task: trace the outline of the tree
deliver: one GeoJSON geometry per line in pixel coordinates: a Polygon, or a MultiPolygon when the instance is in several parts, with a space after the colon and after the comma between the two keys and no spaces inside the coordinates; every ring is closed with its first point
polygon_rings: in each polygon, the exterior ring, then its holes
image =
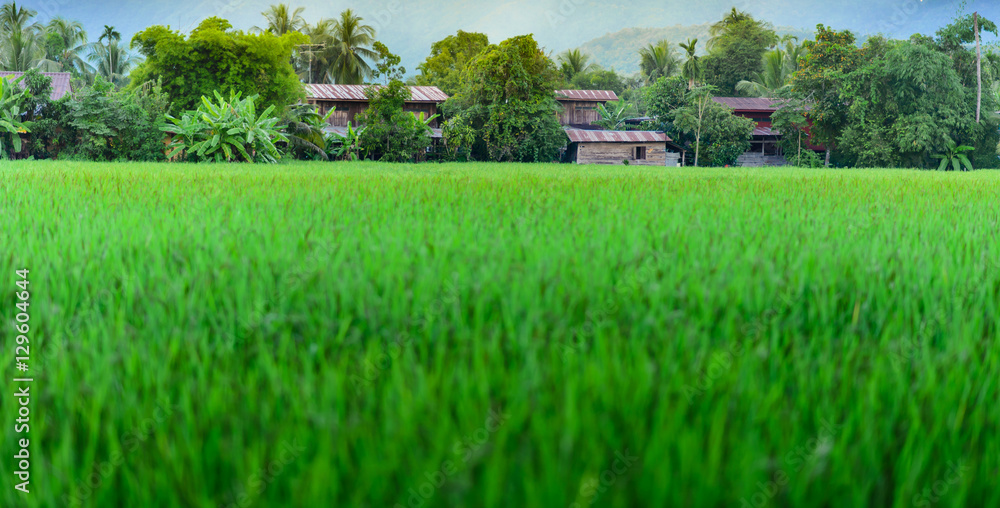
{"type": "Polygon", "coordinates": [[[589,90],[610,90],[621,96],[626,88],[624,81],[620,75],[612,70],[596,70],[586,73],[578,74],[570,84],[573,88],[589,90]]]}
{"type": "Polygon", "coordinates": [[[779,38],[769,23],[758,21],[745,14],[733,17],[731,12],[722,31],[710,41],[710,51],[704,62],[706,81],[715,86],[724,94],[735,94],[737,83],[743,80],[749,80],[757,73],[762,71],[762,63],[765,53],[779,42],[779,38]]]}
{"type": "Polygon", "coordinates": [[[243,99],[238,92],[231,93],[228,101],[215,91],[216,103],[203,96],[197,110],[185,112],[179,119],[166,114],[167,125],[161,126],[162,130],[172,135],[170,158],[184,154],[188,160],[223,162],[274,163],[280,156],[275,143],[282,142],[287,143],[288,139],[279,131],[283,128],[277,125],[278,119],[273,116],[274,106],[269,106],[258,114],[256,95],[243,99]]]}
{"type": "Polygon", "coordinates": [[[431,145],[431,128],[429,124],[434,118],[424,118],[422,112],[418,117],[404,109],[405,102],[410,99],[410,90],[399,79],[392,79],[387,86],[369,87],[365,89],[365,94],[369,101],[369,107],[358,119],[359,123],[364,126],[364,131],[359,135],[359,148],[374,159],[389,162],[403,162],[418,158],[424,149],[431,145]]]}
{"type": "Polygon", "coordinates": [[[943,153],[931,155],[933,158],[942,160],[937,170],[942,171],[948,170],[950,165],[956,171],[961,171],[963,166],[968,171],[972,171],[973,167],[971,162],[965,154],[967,152],[973,151],[974,147],[963,145],[958,145],[953,141],[949,141],[943,153]]]}
{"type": "Polygon", "coordinates": [[[395,80],[401,80],[406,72],[405,67],[400,66],[401,58],[397,55],[390,52],[386,45],[381,42],[375,41],[373,48],[377,54],[375,69],[372,72],[372,76],[375,80],[384,78],[387,82],[395,80]]]}
{"type": "Polygon", "coordinates": [[[331,47],[330,64],[328,72],[334,82],[340,84],[362,84],[365,79],[372,77],[373,72],[369,62],[377,59],[378,55],[371,47],[375,42],[375,30],[372,26],[363,24],[363,19],[355,15],[350,8],[341,13],[340,18],[334,24],[331,31],[331,47]]]}
{"type": "Polygon", "coordinates": [[[639,51],[641,72],[645,79],[647,85],[654,82],[662,77],[668,77],[676,74],[680,67],[680,61],[669,42],[664,39],[655,44],[651,44],[639,51]]]}
{"type": "Polygon", "coordinates": [[[704,144],[713,165],[723,165],[735,163],[737,157],[750,148],[749,142],[756,124],[752,119],[735,116],[730,108],[714,101],[713,96],[716,91],[713,86],[702,86],[689,91],[685,98],[686,104],[674,112],[674,124],[677,130],[694,135],[695,166],[699,165],[701,152],[704,144]]]}
{"type": "Polygon", "coordinates": [[[801,62],[800,70],[794,74],[791,88],[811,101],[810,119],[813,125],[811,129],[814,139],[826,146],[827,150],[825,164],[829,165],[832,148],[846,125],[848,108],[840,93],[844,76],[858,67],[866,59],[865,52],[855,46],[855,36],[849,31],[839,32],[828,28],[821,24],[817,28],[815,41],[805,41],[804,45],[809,54],[801,62]]]}
{"type": "Polygon", "coordinates": [[[690,39],[685,43],[678,44],[686,53],[686,59],[682,68],[682,75],[689,81],[688,90],[693,90],[695,86],[696,80],[701,79],[702,73],[702,68],[700,58],[696,53],[697,39],[690,39]]]}
{"type": "Polygon", "coordinates": [[[710,27],[709,32],[710,38],[707,45],[708,50],[712,50],[717,45],[722,37],[726,35],[736,26],[744,22],[754,20],[748,12],[740,11],[733,7],[730,12],[725,15],[722,20],[715,23],[710,27]]]}
{"type": "Polygon", "coordinates": [[[452,35],[432,44],[431,53],[418,67],[420,73],[415,79],[415,84],[425,86],[436,86],[448,95],[454,95],[462,88],[461,77],[471,61],[490,45],[487,35],[480,33],[458,31],[456,35],[452,35]]]}
{"type": "Polygon", "coordinates": [[[748,96],[757,97],[775,97],[791,87],[788,83],[794,70],[790,66],[785,52],[780,49],[776,49],[765,54],[762,64],[762,71],[754,73],[752,80],[741,80],[736,86],[737,91],[748,96]]]}
{"type": "Polygon", "coordinates": [[[71,21],[61,17],[55,17],[48,23],[46,31],[45,55],[45,63],[40,65],[50,71],[67,71],[73,73],[75,77],[81,77],[90,74],[94,69],[84,60],[83,54],[88,48],[88,36],[82,24],[78,21],[71,21]]]}
{"type": "Polygon", "coordinates": [[[555,99],[555,90],[562,78],[554,63],[546,56],[531,35],[512,38],[486,48],[472,61],[464,75],[463,88],[443,105],[449,117],[459,117],[477,130],[477,140],[473,148],[473,156],[480,160],[536,162],[549,162],[555,160],[567,141],[566,134],[558,123],[556,114],[560,107],[555,99]]]}
{"type": "Polygon", "coordinates": [[[336,51],[333,40],[333,30],[337,21],[321,17],[314,25],[306,25],[301,32],[308,37],[307,47],[298,47],[297,73],[306,83],[329,83],[333,80],[329,75],[329,70],[336,51]]]}
{"type": "Polygon", "coordinates": [[[0,43],[0,64],[6,71],[25,71],[37,65],[44,57],[44,50],[43,27],[33,20],[37,15],[36,11],[22,7],[18,7],[15,1],[0,7],[0,31],[3,35],[3,39],[0,43]]]}
{"type": "Polygon", "coordinates": [[[117,44],[121,39],[121,34],[112,26],[104,25],[104,29],[96,44],[94,46],[95,49],[100,47],[100,44],[107,40],[108,44],[105,48],[105,52],[108,64],[105,68],[106,72],[104,75],[113,81],[113,70],[115,69],[114,58],[118,52],[117,44]]]}
{"type": "Polygon", "coordinates": [[[133,54],[117,40],[109,40],[108,45],[98,44],[92,46],[92,52],[87,57],[90,62],[96,65],[95,69],[97,74],[103,76],[110,82],[121,87],[129,82],[127,76],[141,59],[133,54]]]}
{"type": "Polygon", "coordinates": [[[228,22],[219,18],[207,18],[187,37],[162,26],[150,27],[135,36],[131,44],[147,59],[131,72],[133,88],[152,80],[162,79],[163,89],[171,98],[173,112],[196,109],[202,96],[212,96],[216,90],[227,94],[231,91],[241,92],[248,96],[259,95],[259,104],[263,107],[274,105],[279,113],[304,97],[304,91],[290,62],[295,46],[305,41],[305,35],[292,33],[278,37],[270,33],[252,34],[232,30],[228,22]]]}
{"type": "Polygon", "coordinates": [[[558,56],[558,62],[560,65],[560,69],[566,81],[570,83],[579,75],[586,74],[599,69],[597,65],[589,62],[590,55],[583,53],[578,49],[574,49],[565,51],[558,56]]]}
{"type": "Polygon", "coordinates": [[[267,10],[261,13],[267,22],[267,27],[263,29],[255,26],[251,29],[260,32],[266,31],[277,36],[281,36],[293,32],[302,32],[307,25],[301,14],[304,10],[304,7],[297,7],[293,12],[287,4],[275,4],[270,6],[267,10]]]}

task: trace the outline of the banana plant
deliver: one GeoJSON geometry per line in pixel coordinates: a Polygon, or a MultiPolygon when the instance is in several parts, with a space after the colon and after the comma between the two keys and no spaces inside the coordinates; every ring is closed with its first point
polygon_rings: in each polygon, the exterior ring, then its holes
{"type": "Polygon", "coordinates": [[[22,121],[22,114],[19,103],[26,95],[27,90],[19,90],[18,82],[5,79],[0,79],[0,158],[10,158],[13,154],[21,151],[22,145],[21,134],[30,132],[31,122],[22,121]],[[8,145],[14,150],[8,151],[8,145]]]}
{"type": "Polygon", "coordinates": [[[958,145],[953,141],[949,140],[944,153],[939,154],[935,154],[930,157],[942,160],[937,170],[942,171],[947,170],[950,164],[955,171],[961,171],[963,165],[968,172],[974,170],[971,162],[965,153],[974,150],[974,147],[963,145],[958,145]]]}
{"type": "Polygon", "coordinates": [[[258,115],[256,105],[257,95],[242,99],[240,93],[231,93],[228,102],[216,90],[214,94],[217,102],[213,102],[204,96],[197,110],[185,112],[179,119],[167,114],[168,124],[161,127],[163,131],[175,134],[170,146],[169,158],[184,152],[196,160],[213,160],[217,162],[275,162],[281,157],[275,144],[279,141],[288,142],[287,138],[280,132],[279,119],[271,117],[275,108],[271,105],[258,115]]]}
{"type": "Polygon", "coordinates": [[[360,138],[365,128],[362,126],[355,130],[352,125],[349,121],[344,136],[334,132],[331,136],[334,143],[339,143],[339,148],[334,152],[337,158],[346,160],[355,161],[360,160],[362,151],[360,147],[360,138]]]}

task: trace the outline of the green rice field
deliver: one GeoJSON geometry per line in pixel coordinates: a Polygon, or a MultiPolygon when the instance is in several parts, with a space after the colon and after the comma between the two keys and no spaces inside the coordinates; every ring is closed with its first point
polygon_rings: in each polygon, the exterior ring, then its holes
{"type": "Polygon", "coordinates": [[[3,375],[0,507],[615,507],[988,507],[1000,504],[1000,172],[946,173],[904,170],[708,169],[552,165],[319,163],[270,166],[5,162],[0,165],[0,365],[3,375]],[[15,339],[22,268],[30,271],[29,371],[16,370],[15,339]],[[19,406],[11,379],[32,375],[29,434],[14,432],[19,406]],[[15,489],[19,438],[30,437],[30,494],[15,489]]]}

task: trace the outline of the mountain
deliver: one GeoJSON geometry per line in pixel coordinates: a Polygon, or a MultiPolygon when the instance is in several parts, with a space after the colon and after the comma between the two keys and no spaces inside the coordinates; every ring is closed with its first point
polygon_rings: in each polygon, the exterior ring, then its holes
{"type": "MultiPolygon", "coordinates": [[[[608,69],[612,69],[627,75],[639,72],[639,60],[638,53],[641,48],[665,39],[673,45],[679,55],[682,51],[676,44],[697,37],[699,53],[704,54],[706,44],[709,38],[709,30],[711,22],[699,25],[677,25],[659,28],[628,28],[588,41],[580,46],[581,51],[591,55],[592,61],[608,69]]],[[[815,32],[787,27],[780,27],[775,29],[779,36],[789,35],[797,37],[799,41],[813,38],[815,32]]]]}

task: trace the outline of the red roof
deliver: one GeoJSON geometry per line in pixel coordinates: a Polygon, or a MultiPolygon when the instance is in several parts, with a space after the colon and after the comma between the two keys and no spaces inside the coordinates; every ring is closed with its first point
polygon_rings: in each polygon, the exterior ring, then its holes
{"type": "MultiPolygon", "coordinates": [[[[319,84],[304,84],[308,99],[367,102],[368,100],[363,91],[370,86],[380,87],[380,85],[341,85],[319,84]]],[[[430,86],[410,86],[411,98],[409,102],[442,103],[450,97],[443,93],[438,87],[430,86]]]]}
{"type": "Polygon", "coordinates": [[[600,143],[664,143],[671,140],[663,132],[645,131],[609,131],[574,129],[566,129],[566,132],[571,142],[575,143],[579,142],[600,143]]]}
{"type": "MultiPolygon", "coordinates": [[[[53,100],[58,100],[68,93],[72,91],[71,80],[71,73],[53,73],[43,72],[42,75],[52,78],[52,91],[50,97],[53,100]]],[[[24,72],[20,72],[0,71],[0,78],[4,78],[13,80],[23,76],[24,72]]],[[[22,81],[21,85],[23,89],[24,84],[22,81]]]]}
{"type": "Polygon", "coordinates": [[[557,100],[592,101],[617,101],[618,98],[614,91],[606,90],[556,90],[557,100]]]}
{"type": "Polygon", "coordinates": [[[718,103],[726,105],[736,111],[776,111],[780,108],[783,101],[781,99],[759,98],[733,97],[714,97],[713,100],[718,103]]]}

